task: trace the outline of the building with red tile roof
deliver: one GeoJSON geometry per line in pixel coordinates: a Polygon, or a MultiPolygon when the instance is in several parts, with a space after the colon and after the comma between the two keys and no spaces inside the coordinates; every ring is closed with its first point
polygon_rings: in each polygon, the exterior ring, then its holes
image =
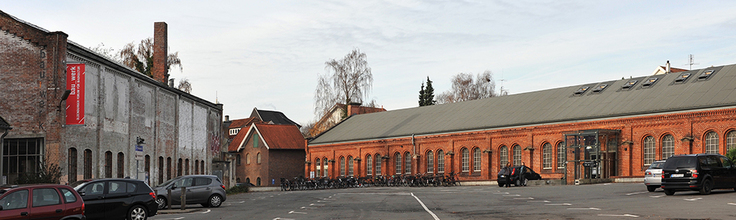
{"type": "Polygon", "coordinates": [[[284,125],[260,123],[251,123],[246,129],[240,130],[230,143],[227,150],[235,157],[234,166],[236,182],[250,182],[257,186],[274,186],[280,184],[280,178],[292,178],[304,174],[304,163],[306,142],[300,131],[298,126],[291,124],[284,125]]]}

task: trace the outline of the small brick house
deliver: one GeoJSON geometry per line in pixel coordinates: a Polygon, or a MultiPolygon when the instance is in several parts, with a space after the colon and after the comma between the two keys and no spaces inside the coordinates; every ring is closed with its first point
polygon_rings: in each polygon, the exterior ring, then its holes
{"type": "Polygon", "coordinates": [[[260,122],[254,122],[244,129],[240,130],[229,145],[229,152],[235,156],[235,164],[234,162],[236,182],[241,183],[251,183],[257,186],[272,186],[280,184],[280,178],[291,178],[302,175],[304,171],[305,146],[306,142],[296,125],[292,124],[268,124],[260,122]]]}

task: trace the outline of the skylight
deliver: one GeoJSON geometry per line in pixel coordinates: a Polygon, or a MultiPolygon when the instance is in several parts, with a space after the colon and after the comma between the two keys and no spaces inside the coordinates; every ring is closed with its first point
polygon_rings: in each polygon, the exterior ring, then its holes
{"type": "Polygon", "coordinates": [[[655,77],[653,77],[648,79],[642,84],[643,87],[647,87],[652,85],[659,79],[655,77]]]}
{"type": "Polygon", "coordinates": [[[639,80],[629,80],[629,81],[621,87],[624,89],[628,89],[634,86],[638,81],[639,80]]]}
{"type": "Polygon", "coordinates": [[[597,93],[598,93],[604,90],[608,85],[606,84],[601,84],[596,87],[595,88],[592,92],[597,93]]]}
{"type": "Polygon", "coordinates": [[[705,71],[698,76],[699,77],[697,78],[701,80],[709,78],[714,72],[714,70],[708,70],[706,71],[705,71]]]}
{"type": "Polygon", "coordinates": [[[585,93],[585,90],[586,92],[589,88],[588,86],[584,86],[580,88],[576,91],[575,92],[575,93],[573,94],[578,95],[585,93]]]}
{"type": "Polygon", "coordinates": [[[680,75],[676,78],[675,82],[682,82],[688,79],[691,75],[691,73],[684,73],[680,75]]]}

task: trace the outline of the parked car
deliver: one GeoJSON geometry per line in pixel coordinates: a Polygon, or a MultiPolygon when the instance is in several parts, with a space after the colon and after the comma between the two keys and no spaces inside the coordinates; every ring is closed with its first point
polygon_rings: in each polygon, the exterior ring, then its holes
{"type": "Polygon", "coordinates": [[[85,204],[78,193],[72,188],[68,186],[55,184],[46,184],[44,185],[10,186],[0,187],[0,219],[53,219],[76,220],[85,220],[85,204]]]}
{"type": "Polygon", "coordinates": [[[86,217],[91,220],[100,219],[115,219],[144,220],[157,214],[158,207],[155,201],[155,194],[151,188],[144,182],[140,180],[130,179],[98,179],[94,180],[85,180],[73,183],[75,189],[81,196],[84,201],[87,208],[86,217]]]}
{"type": "Polygon", "coordinates": [[[646,185],[647,189],[650,192],[654,192],[658,187],[659,189],[661,185],[662,175],[662,168],[665,162],[665,160],[661,160],[663,161],[656,161],[650,164],[649,168],[645,171],[644,184],[646,185]]]}
{"type": "Polygon", "coordinates": [[[188,175],[186,176],[180,176],[165,182],[154,188],[157,192],[157,197],[158,208],[161,209],[166,208],[170,199],[172,206],[181,204],[182,187],[186,187],[186,204],[200,204],[204,207],[219,207],[226,199],[226,194],[225,187],[221,180],[216,176],[212,175],[188,175]],[[171,189],[171,196],[168,195],[168,190],[171,189]]]}
{"type": "Polygon", "coordinates": [[[688,155],[679,155],[668,158],[663,167],[662,181],[661,185],[664,190],[666,195],[674,195],[675,191],[694,190],[699,191],[702,195],[710,194],[712,189],[734,188],[736,191],[736,168],[728,158],[722,155],[716,154],[690,154],[688,155]]]}
{"type": "Polygon", "coordinates": [[[498,187],[503,187],[506,182],[506,175],[511,175],[510,180],[513,185],[518,186],[526,186],[529,179],[530,180],[542,180],[541,176],[530,168],[526,166],[513,166],[515,167],[502,168],[499,172],[497,176],[498,187]]]}

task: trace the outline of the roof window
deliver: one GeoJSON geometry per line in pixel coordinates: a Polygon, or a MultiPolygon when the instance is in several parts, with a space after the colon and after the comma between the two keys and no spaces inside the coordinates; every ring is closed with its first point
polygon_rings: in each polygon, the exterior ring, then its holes
{"type": "Polygon", "coordinates": [[[642,86],[645,87],[651,86],[659,79],[655,77],[653,77],[648,79],[644,82],[643,82],[642,86]]]}
{"type": "Polygon", "coordinates": [[[706,71],[705,71],[698,76],[699,81],[700,80],[703,80],[709,78],[714,72],[714,70],[708,70],[706,71]]]}
{"type": "Polygon", "coordinates": [[[685,73],[683,73],[676,78],[675,82],[679,83],[682,82],[683,82],[688,79],[691,75],[691,73],[687,72],[685,73]]]}
{"type": "Polygon", "coordinates": [[[598,93],[604,90],[608,85],[606,84],[601,84],[597,86],[596,86],[592,92],[594,93],[598,93]]]}
{"type": "Polygon", "coordinates": [[[638,81],[639,80],[630,80],[621,87],[624,89],[629,89],[635,85],[638,81]]]}
{"type": "Polygon", "coordinates": [[[589,88],[589,86],[584,86],[580,88],[577,91],[576,90],[574,94],[576,95],[580,95],[586,92],[589,88]]]}

